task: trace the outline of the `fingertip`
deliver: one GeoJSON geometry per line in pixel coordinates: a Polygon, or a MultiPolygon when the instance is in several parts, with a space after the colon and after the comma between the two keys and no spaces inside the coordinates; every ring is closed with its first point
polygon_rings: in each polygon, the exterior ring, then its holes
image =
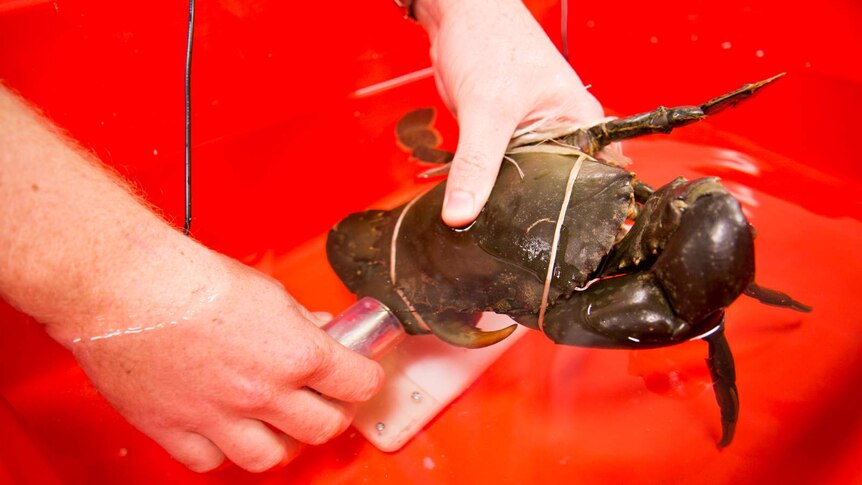
{"type": "Polygon", "coordinates": [[[476,208],[476,196],[471,192],[461,189],[456,189],[452,190],[448,190],[444,198],[442,213],[442,220],[449,226],[455,228],[467,226],[475,220],[479,212],[476,208]]]}
{"type": "Polygon", "coordinates": [[[372,361],[374,365],[373,365],[365,392],[359,393],[356,402],[363,402],[367,401],[376,395],[383,387],[385,380],[385,372],[382,366],[377,361],[372,361]]]}
{"type": "Polygon", "coordinates": [[[444,222],[451,227],[463,227],[469,225],[477,218],[488,199],[495,183],[504,157],[506,147],[517,125],[514,116],[493,116],[499,111],[495,108],[480,109],[480,106],[473,106],[459,116],[460,138],[454,159],[450,167],[443,207],[441,215],[444,222]]]}
{"type": "Polygon", "coordinates": [[[345,386],[340,396],[331,396],[347,403],[359,403],[368,401],[377,394],[384,385],[385,377],[385,373],[382,366],[377,362],[362,356],[360,358],[365,361],[360,375],[357,375],[352,390],[345,386]]]}
{"type": "Polygon", "coordinates": [[[379,363],[332,340],[332,346],[318,372],[310,376],[306,385],[324,395],[346,402],[361,402],[369,399],[381,389],[385,375],[382,367],[379,363]]]}

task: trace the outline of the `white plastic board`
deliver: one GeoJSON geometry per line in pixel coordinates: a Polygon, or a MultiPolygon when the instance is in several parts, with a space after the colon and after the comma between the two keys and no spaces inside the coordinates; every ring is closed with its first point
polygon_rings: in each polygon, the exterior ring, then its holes
{"type": "MultiPolygon", "coordinates": [[[[381,451],[391,452],[399,450],[429,422],[463,392],[504,352],[523,336],[528,329],[519,326],[514,333],[500,343],[480,349],[466,349],[452,346],[431,335],[406,337],[395,349],[381,360],[387,376],[383,389],[372,399],[360,406],[354,421],[354,427],[381,451]]],[[[478,325],[486,330],[506,327],[514,322],[508,317],[491,313],[485,313],[478,325]]]]}

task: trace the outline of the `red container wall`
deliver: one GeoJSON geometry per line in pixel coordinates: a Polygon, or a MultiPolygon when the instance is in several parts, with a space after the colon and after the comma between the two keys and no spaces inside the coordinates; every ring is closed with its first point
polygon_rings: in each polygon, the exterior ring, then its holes
{"type": "MultiPolygon", "coordinates": [[[[570,3],[570,48],[574,67],[612,114],[630,114],[663,105],[694,104],[743,84],[786,71],[789,75],[747,105],[676,133],[671,140],[634,141],[625,148],[640,176],[659,185],[675,175],[717,175],[754,201],[745,204],[758,231],[758,275],[763,283],[782,288],[816,307],[811,315],[799,315],[741,300],[730,309],[728,335],[736,352],[743,412],[735,444],[717,451],[718,420],[700,341],[666,350],[630,352],[561,348],[536,335],[527,336],[400,453],[382,454],[350,430],[330,444],[310,450],[285,469],[253,477],[233,467],[203,476],[190,473],[123,420],[94,390],[69,353],[50,340],[39,325],[0,302],[0,430],[0,482],[272,482],[515,483],[588,481],[759,483],[769,481],[840,483],[861,482],[862,430],[858,403],[862,402],[862,320],[852,304],[862,265],[859,255],[862,176],[855,144],[862,103],[862,4],[853,0],[836,0],[798,8],[774,1],[570,3]],[[756,171],[734,169],[750,161],[756,171]]],[[[338,312],[351,298],[327,270],[318,237],[345,215],[412,186],[418,170],[394,144],[394,124],[408,109],[435,105],[447,148],[454,148],[458,132],[427,78],[370,96],[354,96],[355,90],[429,67],[426,37],[387,1],[338,3],[223,0],[198,3],[194,66],[195,236],[210,246],[275,274],[308,307],[338,312]]],[[[130,178],[173,223],[181,224],[183,206],[183,82],[186,4],[184,2],[0,1],[0,77],[106,162],[130,178]]],[[[553,39],[559,41],[559,5],[545,0],[527,3],[553,39]]]]}

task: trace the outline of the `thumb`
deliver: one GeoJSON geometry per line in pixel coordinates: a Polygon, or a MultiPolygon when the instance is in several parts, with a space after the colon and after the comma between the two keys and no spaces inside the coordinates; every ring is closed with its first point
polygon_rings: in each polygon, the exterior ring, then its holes
{"type": "Polygon", "coordinates": [[[466,106],[459,110],[459,143],[449,173],[444,200],[442,214],[443,221],[451,227],[463,227],[474,221],[486,203],[493,187],[507,146],[517,125],[517,121],[510,117],[500,116],[495,109],[483,109],[479,106],[466,106]]]}

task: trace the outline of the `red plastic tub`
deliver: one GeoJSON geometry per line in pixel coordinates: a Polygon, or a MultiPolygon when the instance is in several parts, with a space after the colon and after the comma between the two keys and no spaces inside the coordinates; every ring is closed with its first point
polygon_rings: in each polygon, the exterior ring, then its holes
{"type": "MultiPolygon", "coordinates": [[[[758,281],[788,292],[815,308],[809,315],[766,307],[743,297],[728,310],[728,337],[735,352],[742,412],[734,444],[718,450],[719,422],[701,341],[653,351],[611,351],[557,347],[537,333],[525,337],[406,447],[392,455],[380,452],[351,430],[327,445],[310,449],[285,469],[254,476],[232,466],[203,476],[188,471],[128,424],[98,395],[68,352],[50,339],[38,324],[0,303],[0,481],[43,483],[259,483],[523,483],[558,482],[859,483],[862,458],[862,319],[857,310],[862,240],[862,176],[856,144],[862,103],[862,6],[855,0],[821,2],[802,9],[777,1],[671,2],[571,2],[570,43],[574,67],[612,114],[631,114],[663,105],[696,104],[746,83],[787,71],[787,77],[737,109],[663,137],[633,141],[625,146],[639,176],[657,186],[676,176],[719,175],[740,198],[757,230],[758,281]]],[[[199,1],[194,64],[195,236],[210,246],[274,274],[309,308],[338,312],[353,300],[327,267],[321,247],[323,233],[344,215],[414,186],[418,170],[395,145],[394,124],[402,114],[419,106],[437,106],[446,147],[454,149],[458,130],[439,100],[429,77],[370,93],[364,88],[429,67],[426,38],[418,26],[402,20],[389,2],[290,2],[262,0],[199,1]]],[[[181,225],[183,196],[183,80],[186,2],[28,1],[0,1],[0,77],[108,163],[136,182],[148,199],[181,225]]],[[[559,39],[559,6],[552,1],[528,3],[553,39],[559,39]]]]}

